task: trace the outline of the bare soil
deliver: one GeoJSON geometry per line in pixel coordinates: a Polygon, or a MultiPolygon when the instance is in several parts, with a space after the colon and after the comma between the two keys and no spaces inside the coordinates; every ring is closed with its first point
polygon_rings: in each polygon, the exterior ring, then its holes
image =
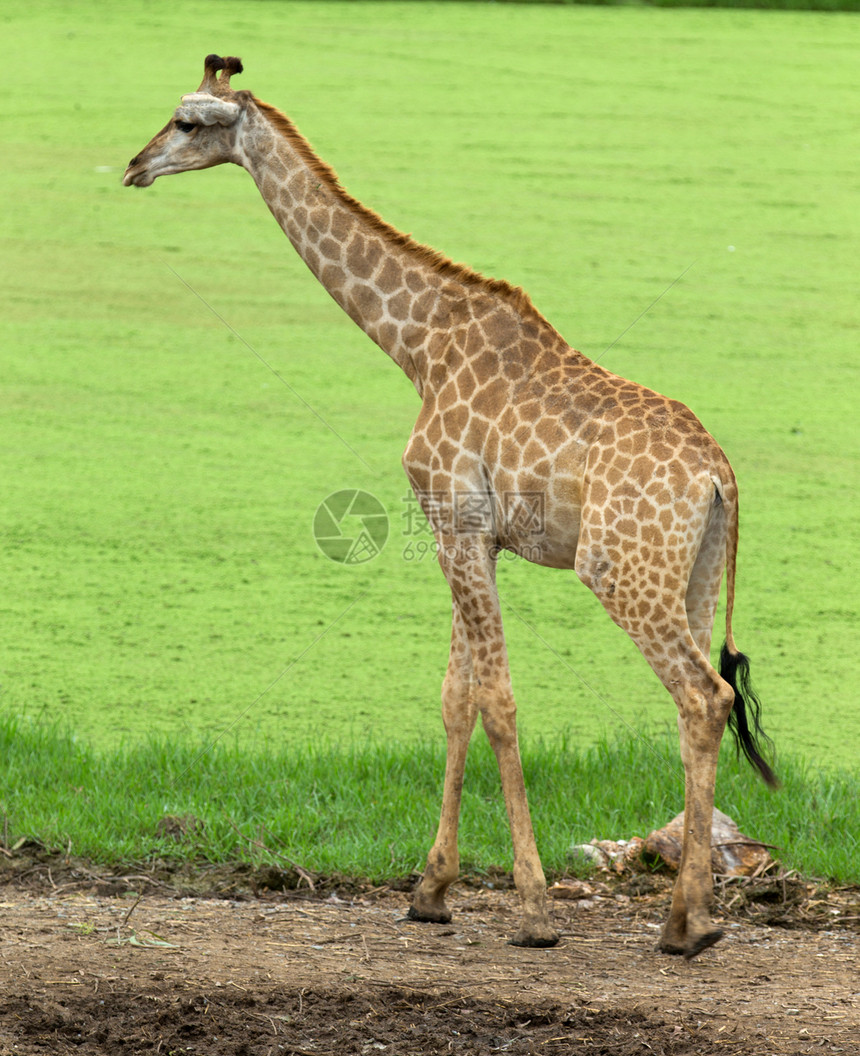
{"type": "Polygon", "coordinates": [[[860,891],[827,889],[787,875],[719,884],[718,914],[727,933],[722,942],[691,962],[655,953],[655,944],[667,907],[672,878],[646,875],[592,884],[590,897],[552,900],[563,941],[553,950],[523,950],[505,944],[516,925],[519,906],[507,880],[462,883],[452,892],[453,922],[447,926],[407,921],[408,892],[344,882],[315,883],[315,890],[274,890],[293,878],[274,870],[221,872],[203,868],[195,876],[163,878],[154,870],[126,876],[98,876],[85,862],[11,859],[5,851],[0,872],[0,1054],[233,1054],[237,1056],[473,1053],[704,1056],[803,1056],[835,1053],[860,1054],[860,891]]]}

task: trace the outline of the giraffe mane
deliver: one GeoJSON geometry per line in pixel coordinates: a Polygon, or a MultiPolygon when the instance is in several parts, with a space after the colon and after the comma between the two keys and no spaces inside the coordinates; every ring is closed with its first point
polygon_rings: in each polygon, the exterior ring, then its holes
{"type": "Polygon", "coordinates": [[[528,294],[522,288],[502,279],[489,278],[465,264],[456,263],[440,252],[415,240],[411,235],[399,231],[344,189],[334,169],[317,155],[310,144],[287,115],[274,106],[259,99],[250,92],[235,92],[251,100],[268,121],[275,131],[286,137],[312,172],[322,180],[350,210],[359,215],[370,225],[371,229],[383,237],[389,244],[411,250],[420,263],[430,266],[441,276],[471,288],[481,287],[488,293],[502,297],[521,315],[536,317],[546,326],[551,326],[536,308],[528,294]]]}

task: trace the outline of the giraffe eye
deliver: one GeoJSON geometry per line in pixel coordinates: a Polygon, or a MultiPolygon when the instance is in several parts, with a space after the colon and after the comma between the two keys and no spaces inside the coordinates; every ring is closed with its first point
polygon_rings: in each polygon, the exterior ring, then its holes
{"type": "Polygon", "coordinates": [[[187,134],[191,132],[195,129],[196,125],[192,123],[178,120],[175,123],[175,127],[180,131],[187,134]]]}

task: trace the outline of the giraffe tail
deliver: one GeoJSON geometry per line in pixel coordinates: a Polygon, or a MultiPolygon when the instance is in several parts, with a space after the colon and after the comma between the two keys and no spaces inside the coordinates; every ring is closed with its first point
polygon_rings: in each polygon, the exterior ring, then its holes
{"type": "Polygon", "coordinates": [[[761,704],[751,685],[749,658],[737,649],[732,632],[732,617],[734,604],[739,531],[738,516],[737,487],[733,480],[730,488],[718,489],[726,513],[727,541],[726,585],[727,589],[726,616],[726,639],[720,654],[719,674],[734,692],[734,704],[727,722],[734,736],[738,750],[760,774],[770,788],[779,788],[779,781],[763,754],[767,750],[769,755],[772,750],[772,743],[761,727],[761,704]]]}

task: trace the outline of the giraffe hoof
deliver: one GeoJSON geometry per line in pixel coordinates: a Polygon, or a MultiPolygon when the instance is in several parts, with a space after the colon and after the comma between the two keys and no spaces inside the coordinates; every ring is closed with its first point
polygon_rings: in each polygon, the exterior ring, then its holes
{"type": "Polygon", "coordinates": [[[669,955],[678,956],[685,956],[687,951],[685,947],[672,942],[667,942],[661,941],[655,948],[657,952],[669,955]]]}
{"type": "Polygon", "coordinates": [[[417,922],[445,924],[450,923],[452,916],[451,912],[445,908],[438,910],[419,910],[412,904],[407,913],[407,919],[417,922]]]}
{"type": "Polygon", "coordinates": [[[682,956],[688,960],[693,958],[717,942],[723,937],[724,933],[721,929],[715,929],[704,934],[688,945],[683,945],[671,940],[661,941],[656,948],[659,952],[670,955],[682,956]]]}
{"type": "Polygon", "coordinates": [[[695,957],[704,950],[715,944],[723,937],[724,933],[722,929],[716,929],[706,933],[696,940],[689,948],[684,951],[684,955],[685,959],[689,960],[695,957]]]}
{"type": "Polygon", "coordinates": [[[554,929],[549,928],[536,932],[522,928],[513,937],[508,940],[509,945],[525,948],[552,948],[558,943],[560,936],[554,929]]]}

